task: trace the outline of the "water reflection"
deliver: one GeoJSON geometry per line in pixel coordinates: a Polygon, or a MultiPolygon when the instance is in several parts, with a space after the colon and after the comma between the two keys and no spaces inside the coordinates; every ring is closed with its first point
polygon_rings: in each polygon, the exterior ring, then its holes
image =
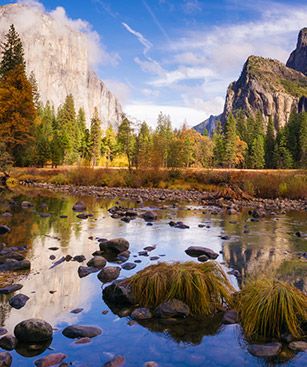
{"type": "MultiPolygon", "coordinates": [[[[138,256],[138,252],[148,245],[158,245],[151,255],[160,256],[159,261],[181,261],[192,260],[183,252],[191,245],[207,246],[217,252],[224,251],[217,260],[223,263],[226,271],[235,269],[240,272],[241,278],[230,277],[237,287],[248,275],[263,273],[265,271],[273,272],[306,290],[306,263],[300,262],[294,252],[307,250],[306,240],[293,235],[296,231],[307,232],[307,213],[282,215],[275,218],[262,219],[258,222],[251,222],[246,214],[231,216],[203,214],[203,208],[193,207],[189,210],[173,207],[171,203],[164,203],[165,208],[157,208],[151,203],[145,204],[158,210],[159,219],[151,228],[140,218],[127,223],[111,218],[107,209],[116,204],[116,200],[98,200],[94,198],[85,198],[87,212],[94,216],[85,221],[77,218],[72,208],[77,198],[35,191],[31,195],[23,193],[0,194],[0,223],[12,227],[11,233],[1,237],[0,242],[5,242],[8,246],[27,245],[26,256],[32,263],[31,272],[17,281],[24,285],[20,292],[31,297],[24,308],[17,310],[11,308],[8,303],[9,296],[0,296],[0,327],[7,327],[11,333],[18,322],[31,317],[43,318],[59,329],[67,324],[78,323],[98,325],[105,330],[104,335],[95,339],[87,348],[91,353],[90,357],[56,332],[51,346],[58,352],[65,352],[75,361],[91,366],[103,365],[107,358],[101,356],[101,344],[107,353],[121,353],[127,355],[127,366],[142,365],[141,360],[156,359],[162,366],[190,366],[203,364],[217,366],[260,365],[258,361],[247,353],[245,346],[238,343],[240,327],[221,326],[221,319],[199,321],[183,320],[174,324],[167,322],[143,322],[133,327],[127,326],[127,318],[119,318],[111,312],[106,316],[102,316],[101,311],[108,308],[101,298],[101,283],[97,280],[96,273],[80,280],[77,273],[79,262],[65,262],[49,270],[53,262],[67,255],[84,255],[88,261],[99,246],[96,237],[102,238],[123,237],[129,240],[131,253],[129,261],[142,260],[133,271],[122,270],[121,277],[126,277],[152,263],[148,257],[138,256]],[[181,220],[191,227],[187,230],[172,228],[167,224],[171,220],[181,220]],[[20,204],[24,199],[33,202],[34,208],[22,209],[20,204]],[[77,307],[84,308],[83,312],[77,315],[69,312],[77,307]],[[12,212],[12,217],[2,217],[1,212],[12,212]],[[219,237],[227,233],[231,240],[225,241],[219,237]],[[42,217],[40,213],[50,213],[51,217],[42,217]],[[50,251],[49,247],[58,247],[57,251],[50,251]],[[55,255],[56,259],[52,262],[49,255],[55,255]],[[204,228],[197,227],[200,223],[205,224],[204,228]],[[169,340],[165,344],[164,335],[169,340]]],[[[33,359],[25,360],[15,354],[13,367],[33,365],[33,359]]],[[[300,355],[290,361],[286,366],[298,366],[307,359],[300,355]]],[[[122,200],[121,205],[135,208],[135,203],[122,200]]],[[[2,275],[0,285],[8,283],[8,274],[2,275]]],[[[29,352],[22,349],[16,351],[23,355],[29,352]]]]}

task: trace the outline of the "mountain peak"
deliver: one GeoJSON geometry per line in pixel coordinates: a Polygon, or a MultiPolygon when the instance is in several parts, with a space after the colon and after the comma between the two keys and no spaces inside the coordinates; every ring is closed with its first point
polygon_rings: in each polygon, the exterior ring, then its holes
{"type": "Polygon", "coordinates": [[[291,53],[286,65],[291,68],[301,72],[307,75],[307,27],[306,27],[302,29],[301,29],[298,36],[297,46],[295,50],[291,53]]]}

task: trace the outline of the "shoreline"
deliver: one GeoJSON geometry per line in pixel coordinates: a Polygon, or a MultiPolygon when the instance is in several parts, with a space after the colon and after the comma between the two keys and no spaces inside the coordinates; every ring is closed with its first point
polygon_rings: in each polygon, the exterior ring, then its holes
{"type": "Polygon", "coordinates": [[[109,199],[132,200],[141,203],[145,201],[161,203],[166,202],[198,204],[205,206],[215,207],[226,210],[230,214],[234,214],[244,208],[250,208],[260,210],[260,216],[270,214],[276,214],[275,210],[284,212],[291,211],[307,211],[307,201],[303,199],[293,200],[295,199],[281,199],[283,198],[271,199],[253,198],[243,193],[242,191],[236,192],[232,190],[229,194],[224,195],[218,192],[214,192],[191,190],[186,190],[154,188],[132,188],[87,186],[65,185],[31,182],[33,183],[20,182],[22,186],[69,194],[79,196],[93,196],[99,199],[109,199]],[[229,196],[234,195],[234,197],[229,196]]]}

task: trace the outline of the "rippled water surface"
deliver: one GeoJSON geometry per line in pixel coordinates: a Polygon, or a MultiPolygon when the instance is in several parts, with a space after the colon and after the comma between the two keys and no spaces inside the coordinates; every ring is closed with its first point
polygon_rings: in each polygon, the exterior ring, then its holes
{"type": "MultiPolygon", "coordinates": [[[[96,273],[80,280],[77,271],[80,264],[73,262],[65,262],[50,270],[52,262],[49,258],[53,253],[58,259],[66,255],[84,255],[89,261],[93,252],[99,249],[96,237],[104,238],[125,237],[130,243],[130,261],[136,260],[137,252],[149,245],[157,245],[156,250],[149,255],[161,257],[158,261],[181,261],[192,260],[183,252],[188,246],[197,245],[209,247],[217,252],[224,251],[217,260],[222,263],[225,271],[238,270],[243,277],[228,276],[237,288],[246,276],[264,272],[275,273],[306,291],[307,285],[306,262],[298,261],[297,252],[307,251],[306,238],[294,236],[296,231],[307,232],[307,214],[294,212],[262,219],[258,222],[251,222],[247,213],[236,215],[212,214],[203,207],[178,205],[173,208],[171,203],[146,203],[147,207],[157,211],[158,219],[152,226],[147,226],[143,219],[139,218],[128,223],[110,217],[107,209],[114,205],[116,201],[108,201],[91,198],[81,198],[86,202],[87,211],[94,216],[86,220],[78,219],[71,208],[78,198],[35,192],[23,194],[13,192],[0,194],[0,214],[8,210],[14,215],[10,217],[0,216],[0,224],[7,224],[13,230],[8,235],[2,236],[0,240],[10,246],[28,245],[27,258],[32,262],[31,272],[16,275],[15,280],[23,286],[21,292],[31,297],[24,308],[17,310],[10,307],[6,296],[0,296],[0,327],[6,327],[11,333],[17,323],[28,318],[41,318],[51,323],[56,329],[52,343],[41,355],[57,352],[62,352],[68,355],[67,361],[78,367],[100,367],[114,355],[122,354],[126,360],[125,366],[142,366],[147,361],[156,361],[161,366],[259,366],[283,363],[287,366],[307,366],[307,353],[291,353],[285,347],[280,360],[270,361],[255,358],[249,354],[239,325],[221,325],[216,320],[182,326],[159,325],[155,323],[139,324],[129,323],[129,318],[116,316],[102,300],[102,287],[96,273]],[[93,338],[90,344],[76,345],[73,340],[65,338],[60,332],[66,325],[75,324],[96,325],[103,329],[103,335],[93,338]],[[190,229],[176,229],[167,225],[170,220],[183,221],[190,229]],[[19,206],[23,199],[34,203],[34,208],[23,209],[19,206]],[[69,312],[76,308],[84,308],[82,312],[76,315],[69,312]],[[40,216],[41,211],[52,215],[46,219],[40,216]],[[230,240],[222,240],[220,235],[230,235],[230,240]],[[58,247],[58,251],[50,251],[49,247],[58,247]],[[14,201],[15,205],[9,205],[8,200],[14,201]],[[206,224],[201,229],[198,224],[206,224]],[[67,218],[59,217],[67,214],[67,218]]],[[[12,352],[14,367],[33,366],[38,356],[30,357],[22,356],[23,351],[12,352]]],[[[142,262],[132,271],[122,270],[120,277],[127,277],[153,262],[147,257],[138,257],[142,262]]],[[[0,286],[10,282],[9,274],[0,274],[0,286]]],[[[132,202],[122,200],[120,204],[126,207],[142,207],[132,202]]]]}

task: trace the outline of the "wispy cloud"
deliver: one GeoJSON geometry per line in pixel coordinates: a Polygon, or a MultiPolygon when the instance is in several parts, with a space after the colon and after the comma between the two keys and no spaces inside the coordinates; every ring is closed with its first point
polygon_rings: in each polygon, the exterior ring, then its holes
{"type": "Polygon", "coordinates": [[[152,18],[154,22],[158,28],[161,32],[163,36],[164,36],[168,43],[171,43],[171,41],[168,34],[164,28],[161,24],[157,17],[150,6],[148,4],[145,0],[143,0],[143,3],[146,9],[152,18]]]}
{"type": "Polygon", "coordinates": [[[203,5],[200,1],[196,0],[185,0],[183,6],[182,6],[185,13],[190,14],[195,14],[193,13],[198,12],[202,11],[203,5]]]}
{"type": "Polygon", "coordinates": [[[152,47],[153,46],[151,42],[144,37],[143,34],[131,28],[127,23],[123,22],[122,23],[123,27],[130,33],[136,37],[140,44],[141,43],[144,47],[144,49],[143,52],[145,56],[152,47]]]}

